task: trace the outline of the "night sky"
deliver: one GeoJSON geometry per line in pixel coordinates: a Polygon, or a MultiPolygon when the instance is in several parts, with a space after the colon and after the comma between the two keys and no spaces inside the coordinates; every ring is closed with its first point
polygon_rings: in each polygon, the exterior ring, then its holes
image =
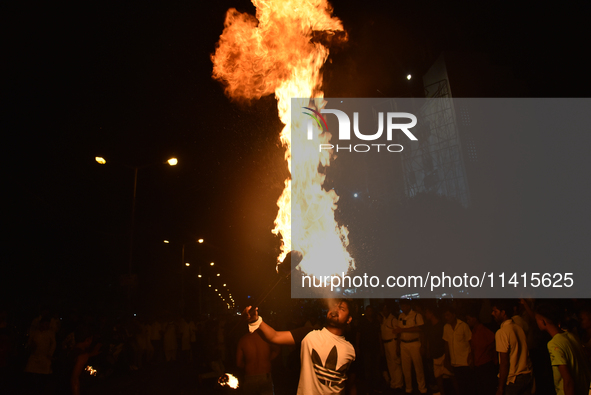
{"type": "MultiPolygon", "coordinates": [[[[233,103],[224,96],[222,84],[211,79],[211,54],[222,31],[225,12],[231,7],[254,14],[253,4],[241,0],[209,2],[101,2],[4,5],[6,50],[3,94],[6,174],[4,221],[9,236],[5,238],[1,296],[33,306],[42,299],[48,302],[101,299],[106,306],[120,290],[119,276],[127,272],[133,180],[133,166],[145,166],[138,174],[134,268],[147,305],[178,289],[182,242],[194,277],[197,264],[215,261],[239,301],[264,288],[273,277],[280,241],[270,233],[287,171],[278,137],[281,128],[273,96],[248,105],[233,103]],[[170,156],[178,157],[179,165],[173,168],[163,164],[170,156]],[[93,157],[104,156],[110,163],[100,167],[93,157]],[[205,238],[205,245],[189,244],[197,238],[205,238]]],[[[588,27],[583,10],[542,3],[525,5],[473,2],[469,5],[448,1],[373,1],[365,2],[335,1],[334,14],[341,18],[351,40],[333,51],[324,70],[326,97],[406,97],[421,94],[420,77],[407,82],[406,75],[422,76],[442,51],[485,52],[494,64],[507,70],[527,87],[529,97],[589,97],[588,27]]],[[[588,136],[569,136],[566,141],[558,135],[545,137],[536,156],[541,169],[556,169],[545,182],[566,192],[550,207],[538,206],[540,217],[568,203],[566,219],[578,217],[581,241],[589,238],[587,201],[589,186],[588,136]],[[560,169],[575,170],[564,177],[560,169]]]]}

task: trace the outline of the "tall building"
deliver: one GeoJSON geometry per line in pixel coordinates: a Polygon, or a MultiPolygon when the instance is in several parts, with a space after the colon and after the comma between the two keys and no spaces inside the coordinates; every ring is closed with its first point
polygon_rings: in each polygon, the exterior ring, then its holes
{"type": "Polygon", "coordinates": [[[417,130],[418,140],[407,145],[402,153],[402,169],[405,195],[411,197],[422,192],[431,192],[457,200],[465,207],[471,206],[478,197],[480,188],[478,183],[480,165],[479,148],[485,141],[482,125],[478,125],[471,114],[474,108],[471,104],[475,101],[451,99],[464,98],[518,97],[525,94],[525,90],[520,82],[515,80],[505,69],[492,64],[485,54],[447,53],[441,54],[423,77],[425,100],[418,110],[422,121],[417,130]]]}

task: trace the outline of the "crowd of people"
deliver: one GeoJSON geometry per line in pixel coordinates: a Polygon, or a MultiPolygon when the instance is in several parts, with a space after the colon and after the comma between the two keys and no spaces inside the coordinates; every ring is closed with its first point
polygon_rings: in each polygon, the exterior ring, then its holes
{"type": "Polygon", "coordinates": [[[591,372],[591,306],[587,301],[513,300],[387,300],[371,301],[342,299],[327,305],[323,300],[291,301],[284,311],[270,311],[248,308],[243,315],[222,312],[214,317],[183,316],[166,311],[150,316],[113,316],[105,313],[73,311],[59,313],[45,308],[20,323],[5,310],[0,311],[0,392],[14,394],[85,394],[98,381],[149,370],[155,374],[166,366],[186,366],[198,382],[212,385],[195,387],[195,393],[214,393],[203,388],[219,388],[218,379],[230,371],[241,381],[236,393],[253,394],[321,394],[345,393],[356,394],[396,393],[463,394],[568,394],[590,394],[591,372]]]}
{"type": "Polygon", "coordinates": [[[225,349],[224,335],[226,316],[199,320],[194,317],[186,317],[165,311],[157,316],[131,317],[85,312],[71,311],[63,315],[45,308],[27,324],[11,318],[6,310],[0,311],[0,393],[15,394],[83,394],[99,382],[145,369],[156,369],[175,364],[194,365],[196,374],[200,378],[218,377],[224,373],[223,364],[225,349]]]}
{"type": "MultiPolygon", "coordinates": [[[[379,309],[370,304],[364,308],[348,300],[336,301],[328,310],[324,328],[315,330],[310,326],[280,332],[264,322],[257,309],[246,308],[250,331],[258,334],[267,342],[283,345],[299,345],[301,366],[297,395],[310,394],[356,393],[368,394],[381,393],[419,393],[468,395],[477,394],[515,395],[522,394],[569,394],[586,395],[591,393],[591,309],[584,303],[502,299],[493,301],[458,300],[453,302],[413,301],[403,299],[398,302],[386,300],[379,309]]],[[[271,386],[265,390],[248,392],[254,394],[273,394],[271,386]]]]}

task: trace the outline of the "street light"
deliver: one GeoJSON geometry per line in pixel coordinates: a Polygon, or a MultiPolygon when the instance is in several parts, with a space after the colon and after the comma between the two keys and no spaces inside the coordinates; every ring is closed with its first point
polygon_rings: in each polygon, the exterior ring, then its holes
{"type": "MultiPolygon", "coordinates": [[[[128,297],[128,308],[131,309],[131,289],[132,277],[133,255],[133,248],[135,221],[135,213],[137,190],[137,176],[139,168],[145,168],[151,165],[138,166],[134,166],[124,165],[126,167],[130,168],[134,170],[134,183],[133,190],[132,211],[131,216],[130,239],[129,255],[128,274],[129,278],[128,297]]],[[[98,164],[105,165],[107,162],[105,158],[97,156],[95,160],[98,164]]],[[[167,160],[169,165],[173,166],[177,164],[178,162],[177,158],[171,158],[167,160]]],[[[167,243],[166,239],[164,242],[167,243]]]]}
{"type": "Polygon", "coordinates": [[[201,244],[204,242],[204,239],[198,239],[197,242],[201,244]]]}

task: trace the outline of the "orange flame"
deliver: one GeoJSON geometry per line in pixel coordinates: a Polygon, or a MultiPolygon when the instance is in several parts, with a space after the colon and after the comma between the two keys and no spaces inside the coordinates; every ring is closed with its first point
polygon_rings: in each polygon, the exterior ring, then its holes
{"type": "MultiPolygon", "coordinates": [[[[213,77],[224,83],[226,93],[230,98],[252,100],[274,93],[277,99],[279,117],[285,126],[279,138],[286,149],[285,157],[292,178],[285,181],[285,188],[277,203],[279,208],[273,233],[281,235],[283,243],[277,262],[282,262],[289,251],[298,249],[304,257],[299,266],[305,273],[317,275],[342,274],[355,266],[346,249],[348,244],[347,229],[343,226],[339,227],[333,217],[338,197],[333,190],[325,191],[322,187],[326,175],[318,172],[318,165],[329,166],[332,153],[325,151],[318,153],[318,143],[328,143],[331,135],[316,129],[316,140],[307,141],[304,130],[308,120],[302,116],[292,120],[290,99],[295,98],[314,98],[314,105],[320,109],[327,103],[323,100],[321,68],[329,54],[328,49],[314,38],[318,33],[330,38],[338,32],[345,35],[341,21],[332,15],[332,8],[326,0],[252,0],[256,8],[256,17],[230,9],[226,13],[225,27],[213,56],[213,77]],[[297,147],[304,147],[305,160],[298,159],[296,168],[292,168],[291,154],[292,138],[302,138],[297,147]],[[291,228],[296,226],[303,232],[297,240],[292,240],[291,228]],[[292,187],[292,179],[299,183],[292,187]],[[297,132],[291,130],[291,125],[297,128],[297,132]]],[[[298,107],[310,106],[310,99],[302,99],[298,107]]],[[[301,110],[292,113],[301,115],[301,110]]]]}
{"type": "Polygon", "coordinates": [[[227,373],[218,379],[218,383],[222,386],[227,386],[233,389],[237,389],[239,386],[239,382],[237,378],[231,374],[227,373]]]}

